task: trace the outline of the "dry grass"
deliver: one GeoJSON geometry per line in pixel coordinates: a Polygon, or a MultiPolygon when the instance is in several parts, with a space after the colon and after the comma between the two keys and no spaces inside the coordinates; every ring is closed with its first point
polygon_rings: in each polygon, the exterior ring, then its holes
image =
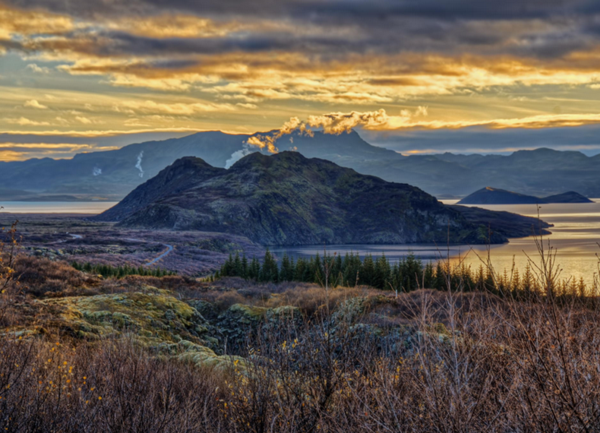
{"type": "MultiPolygon", "coordinates": [[[[43,431],[256,432],[378,432],[405,431],[422,432],[537,431],[591,432],[600,430],[600,327],[600,313],[577,303],[565,306],[549,302],[523,302],[481,294],[455,294],[424,290],[385,298],[373,296],[362,316],[334,322],[324,313],[301,325],[289,323],[262,334],[251,344],[250,366],[228,377],[214,371],[204,370],[155,357],[126,341],[107,341],[93,347],[82,344],[72,347],[60,341],[21,340],[16,335],[3,335],[0,355],[0,423],[10,431],[43,431]],[[372,318],[384,315],[398,321],[379,337],[365,330],[372,318]],[[408,329],[410,340],[392,329],[408,329]]],[[[300,305],[315,291],[308,288],[302,296],[291,300],[300,305]]]]}
{"type": "Polygon", "coordinates": [[[15,262],[5,254],[0,279],[4,292],[0,298],[0,317],[5,328],[19,319],[6,314],[16,297],[35,306],[28,296],[64,295],[82,284],[92,292],[136,290],[150,284],[169,288],[183,298],[205,299],[223,310],[235,303],[274,307],[293,304],[304,312],[304,322],[284,322],[256,334],[241,351],[248,361],[247,367],[233,366],[229,374],[182,364],[138,348],[129,339],[102,341],[93,345],[52,335],[27,340],[14,333],[0,333],[0,427],[16,432],[46,431],[51,432],[334,432],[600,432],[600,311],[596,302],[582,296],[559,296],[555,290],[557,276],[551,257],[541,264],[536,279],[545,290],[520,296],[424,290],[401,294],[363,289],[325,289],[309,284],[258,285],[231,278],[211,285],[175,277],[160,278],[134,277],[119,280],[97,280],[55,263],[32,261],[15,262]],[[349,314],[347,300],[361,299],[362,310],[349,314]],[[40,287],[51,287],[50,280],[59,281],[62,286],[44,291],[40,287]]]}

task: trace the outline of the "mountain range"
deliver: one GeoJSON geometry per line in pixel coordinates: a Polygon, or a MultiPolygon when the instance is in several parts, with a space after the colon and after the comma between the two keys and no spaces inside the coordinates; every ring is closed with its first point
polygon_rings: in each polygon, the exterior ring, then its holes
{"type": "MultiPolygon", "coordinates": [[[[329,160],[341,166],[352,168],[360,173],[375,175],[387,181],[410,184],[439,197],[461,197],[488,185],[538,196],[557,194],[567,190],[575,190],[588,197],[600,197],[600,155],[589,157],[579,152],[569,151],[562,152],[543,148],[529,151],[519,151],[507,156],[497,155],[461,155],[448,153],[433,155],[402,155],[394,151],[371,145],[362,139],[356,131],[332,136],[316,131],[312,137],[296,133],[282,137],[275,143],[280,151],[295,150],[310,158],[319,158],[329,160]]],[[[189,156],[199,157],[214,167],[224,167],[233,163],[242,156],[259,149],[245,144],[251,135],[233,135],[215,131],[197,133],[181,138],[132,144],[116,150],[78,154],[73,159],[55,160],[50,158],[0,163],[0,185],[12,194],[4,195],[0,190],[0,200],[22,197],[62,195],[82,199],[119,200],[139,185],[182,157],[189,156]]]]}
{"type": "Polygon", "coordinates": [[[577,192],[571,191],[542,198],[491,187],[486,187],[474,192],[461,200],[456,204],[481,205],[486,204],[493,205],[536,204],[567,203],[592,203],[592,201],[577,192]]]}
{"type": "Polygon", "coordinates": [[[454,243],[473,244],[506,242],[508,237],[530,234],[538,220],[512,214],[487,211],[475,215],[469,208],[446,206],[432,196],[413,186],[385,181],[377,177],[360,174],[354,170],[341,167],[329,161],[315,158],[309,159],[296,152],[285,151],[271,156],[251,152],[227,169],[212,166],[200,158],[188,157],[180,159],[134,190],[117,205],[93,219],[101,221],[118,221],[120,226],[152,229],[197,230],[208,232],[222,232],[245,236],[263,245],[424,243],[454,243]],[[488,228],[490,219],[506,221],[502,229],[488,228]],[[526,230],[526,234],[515,234],[518,229],[526,230]]]}

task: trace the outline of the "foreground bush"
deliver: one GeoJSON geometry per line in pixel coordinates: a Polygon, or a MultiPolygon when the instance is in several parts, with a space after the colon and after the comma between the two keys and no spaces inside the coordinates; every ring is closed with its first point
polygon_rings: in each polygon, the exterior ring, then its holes
{"type": "Polygon", "coordinates": [[[100,348],[77,347],[17,339],[13,341],[4,336],[0,353],[0,426],[10,432],[30,432],[34,431],[55,432],[111,432],[210,431],[219,429],[218,384],[215,378],[189,367],[152,358],[126,342],[105,342],[100,348]]]}
{"type": "Polygon", "coordinates": [[[511,301],[484,294],[451,294],[422,290],[396,297],[357,297],[306,322],[289,321],[277,327],[266,327],[236,353],[247,358],[244,366],[233,360],[228,372],[207,369],[165,358],[138,347],[133,340],[106,340],[91,344],[80,341],[25,338],[14,333],[3,334],[0,355],[0,423],[7,431],[172,432],[313,432],[413,431],[417,432],[598,431],[600,427],[600,341],[599,314],[580,305],[558,306],[552,303],[511,301]]]}

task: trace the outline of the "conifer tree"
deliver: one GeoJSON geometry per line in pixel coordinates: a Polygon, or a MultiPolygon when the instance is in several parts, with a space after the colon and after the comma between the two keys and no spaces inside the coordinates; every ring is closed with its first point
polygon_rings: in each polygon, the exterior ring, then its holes
{"type": "Polygon", "coordinates": [[[242,259],[242,273],[241,277],[245,279],[248,279],[249,266],[247,258],[244,252],[242,259]]]}
{"type": "Polygon", "coordinates": [[[284,253],[284,254],[282,258],[280,274],[280,280],[283,281],[289,281],[293,280],[294,276],[294,270],[287,254],[284,253]]]}
{"type": "Polygon", "coordinates": [[[433,266],[429,261],[426,266],[425,265],[423,280],[423,288],[433,288],[435,283],[435,272],[433,266]]]}
{"type": "Polygon", "coordinates": [[[364,259],[362,263],[362,266],[360,270],[360,274],[361,284],[368,285],[372,285],[374,280],[375,274],[375,264],[372,255],[368,254],[364,259]]]}
{"type": "Polygon", "coordinates": [[[438,290],[448,290],[448,276],[446,271],[446,267],[442,265],[441,261],[438,261],[436,268],[434,288],[438,290]]]}
{"type": "Polygon", "coordinates": [[[373,277],[372,286],[380,289],[384,289],[388,284],[390,280],[390,276],[391,272],[389,263],[384,254],[376,260],[375,265],[375,269],[373,277]]]}
{"type": "Polygon", "coordinates": [[[243,275],[243,269],[242,262],[239,255],[239,252],[236,252],[234,261],[233,262],[233,276],[242,277],[243,275]]]}
{"type": "Polygon", "coordinates": [[[278,266],[273,256],[267,248],[260,273],[259,281],[264,282],[279,282],[279,277],[278,266]]]}

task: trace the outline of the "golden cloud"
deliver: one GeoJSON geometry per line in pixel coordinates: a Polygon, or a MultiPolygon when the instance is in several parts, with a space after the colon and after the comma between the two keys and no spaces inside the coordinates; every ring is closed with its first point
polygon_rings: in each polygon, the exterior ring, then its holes
{"type": "Polygon", "coordinates": [[[48,107],[44,105],[39,103],[37,100],[28,100],[22,105],[25,107],[39,109],[48,109],[48,107]]]}
{"type": "Polygon", "coordinates": [[[35,157],[50,156],[54,158],[59,157],[68,157],[79,152],[116,150],[119,147],[111,146],[97,146],[90,144],[54,143],[47,143],[41,142],[39,143],[0,143],[0,160],[5,161],[20,161],[29,159],[35,157]]]}
{"type": "MultiPolygon", "coordinates": [[[[68,151],[77,151],[84,150],[97,149],[98,148],[91,144],[83,144],[61,143],[46,143],[42,142],[38,143],[18,143],[4,142],[0,144],[0,149],[16,149],[14,148],[23,149],[46,149],[50,150],[63,149],[68,149],[68,151]]],[[[110,146],[108,147],[103,147],[102,150],[113,150],[118,148],[110,146]]]]}
{"type": "Polygon", "coordinates": [[[400,116],[390,117],[388,123],[380,128],[370,128],[381,130],[393,130],[418,128],[429,129],[457,129],[469,127],[478,126],[494,129],[503,129],[516,128],[537,129],[555,127],[573,127],[600,123],[600,114],[553,114],[549,115],[538,115],[520,118],[500,119],[494,119],[482,121],[414,121],[410,118],[400,116]]]}
{"type": "Polygon", "coordinates": [[[29,158],[30,157],[25,154],[13,151],[4,151],[0,150],[0,161],[10,162],[15,161],[21,161],[29,158]]]}
{"type": "Polygon", "coordinates": [[[235,105],[228,104],[206,103],[160,103],[150,100],[146,100],[144,101],[126,101],[117,106],[118,109],[123,108],[131,110],[135,112],[167,114],[174,115],[193,115],[198,113],[224,111],[232,111],[236,109],[235,105]]]}
{"type": "Polygon", "coordinates": [[[21,118],[5,118],[4,120],[9,123],[24,126],[46,126],[51,125],[47,122],[43,122],[31,120],[27,118],[23,117],[19,117],[21,118]]]}
{"type": "Polygon", "coordinates": [[[0,4],[0,39],[9,39],[14,35],[22,35],[45,34],[49,35],[66,33],[74,29],[75,25],[73,21],[70,17],[39,11],[26,11],[7,7],[0,4]]]}

